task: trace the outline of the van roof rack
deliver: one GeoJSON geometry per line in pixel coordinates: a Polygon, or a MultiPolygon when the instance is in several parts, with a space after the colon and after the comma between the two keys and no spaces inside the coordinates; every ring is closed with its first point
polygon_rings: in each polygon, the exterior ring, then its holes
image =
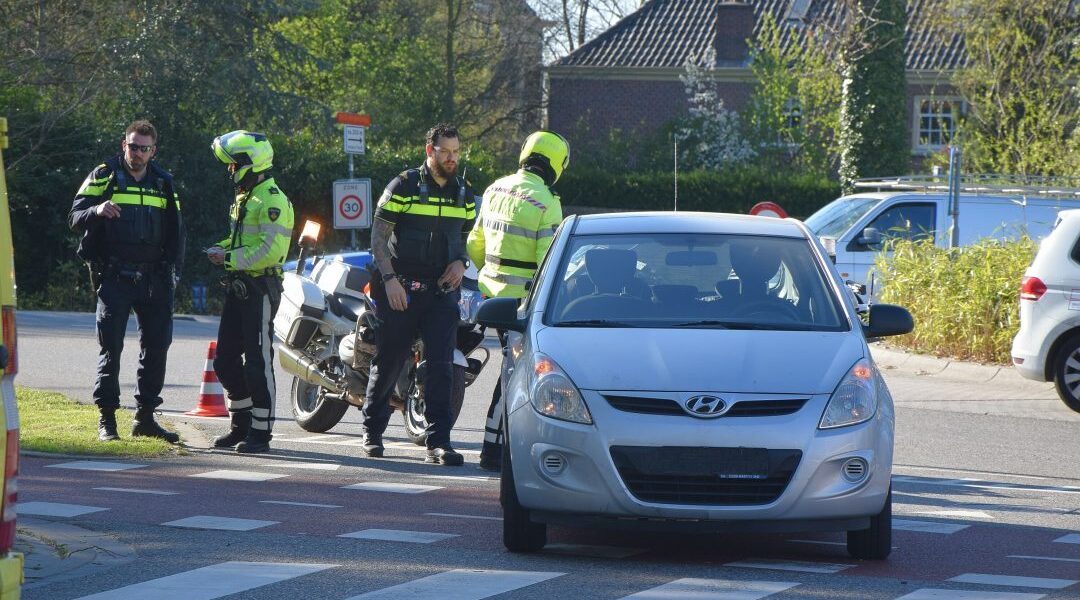
{"type": "MultiPolygon", "coordinates": [[[[985,174],[970,174],[960,176],[959,189],[961,193],[973,193],[987,195],[1018,196],[1035,195],[1041,196],[1080,198],[1080,177],[1057,177],[985,174]]],[[[918,175],[857,179],[853,185],[860,191],[898,191],[949,192],[948,176],[918,175]]]]}

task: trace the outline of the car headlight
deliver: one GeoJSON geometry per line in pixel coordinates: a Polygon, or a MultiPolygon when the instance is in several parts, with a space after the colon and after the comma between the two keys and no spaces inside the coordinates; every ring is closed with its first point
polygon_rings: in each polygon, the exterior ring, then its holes
{"type": "Polygon", "coordinates": [[[540,353],[534,355],[530,400],[537,413],[556,419],[585,424],[592,424],[591,415],[583,398],[577,388],[559,366],[552,359],[540,353]]]}
{"type": "Polygon", "coordinates": [[[877,397],[874,384],[873,368],[868,360],[862,358],[851,369],[835,390],[829,400],[819,424],[819,429],[826,429],[853,425],[867,421],[875,415],[877,407],[877,397]]]}

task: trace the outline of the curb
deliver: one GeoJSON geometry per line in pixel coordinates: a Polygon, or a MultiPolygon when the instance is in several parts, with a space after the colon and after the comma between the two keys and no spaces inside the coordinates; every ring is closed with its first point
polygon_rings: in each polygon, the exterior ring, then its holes
{"type": "Polygon", "coordinates": [[[85,529],[69,524],[34,518],[20,518],[18,522],[19,532],[15,548],[25,553],[25,577],[24,590],[90,575],[134,560],[137,556],[132,548],[109,537],[105,534],[85,529]]]}
{"type": "Polygon", "coordinates": [[[1010,365],[984,364],[912,353],[887,347],[878,341],[869,345],[875,361],[882,370],[894,370],[919,376],[925,376],[958,382],[985,384],[991,383],[1045,390],[1054,385],[1049,382],[1041,382],[1027,379],[1022,376],[1010,365]]]}

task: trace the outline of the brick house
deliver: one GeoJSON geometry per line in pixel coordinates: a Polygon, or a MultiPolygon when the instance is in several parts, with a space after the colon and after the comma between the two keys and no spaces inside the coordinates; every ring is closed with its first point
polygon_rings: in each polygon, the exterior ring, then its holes
{"type": "MultiPolygon", "coordinates": [[[[767,13],[782,27],[787,42],[812,23],[834,21],[838,8],[838,0],[649,0],[639,9],[575,51],[546,68],[547,101],[545,124],[555,131],[574,132],[584,127],[595,137],[601,137],[614,128],[646,134],[687,113],[687,98],[680,78],[688,57],[701,55],[710,46],[716,51],[715,79],[726,108],[738,111],[746,105],[754,86],[746,40],[755,38],[767,13]]],[[[905,40],[907,76],[907,103],[913,155],[927,155],[943,148],[955,126],[955,114],[963,109],[963,103],[949,84],[949,73],[963,61],[963,45],[961,37],[935,35],[927,9],[941,0],[908,0],[908,24],[905,40]]]]}

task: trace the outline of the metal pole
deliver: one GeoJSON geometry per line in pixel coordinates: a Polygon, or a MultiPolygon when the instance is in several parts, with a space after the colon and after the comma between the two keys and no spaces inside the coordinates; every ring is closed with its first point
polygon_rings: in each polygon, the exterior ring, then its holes
{"type": "Polygon", "coordinates": [[[955,248],[959,246],[959,209],[960,175],[961,151],[959,147],[954,145],[950,146],[949,157],[949,204],[951,218],[949,248],[955,248]]]}
{"type": "MultiPolygon", "coordinates": [[[[354,177],[354,154],[348,153],[348,177],[351,181],[354,177]]],[[[355,227],[354,229],[350,229],[350,250],[358,250],[355,227]]]]}

